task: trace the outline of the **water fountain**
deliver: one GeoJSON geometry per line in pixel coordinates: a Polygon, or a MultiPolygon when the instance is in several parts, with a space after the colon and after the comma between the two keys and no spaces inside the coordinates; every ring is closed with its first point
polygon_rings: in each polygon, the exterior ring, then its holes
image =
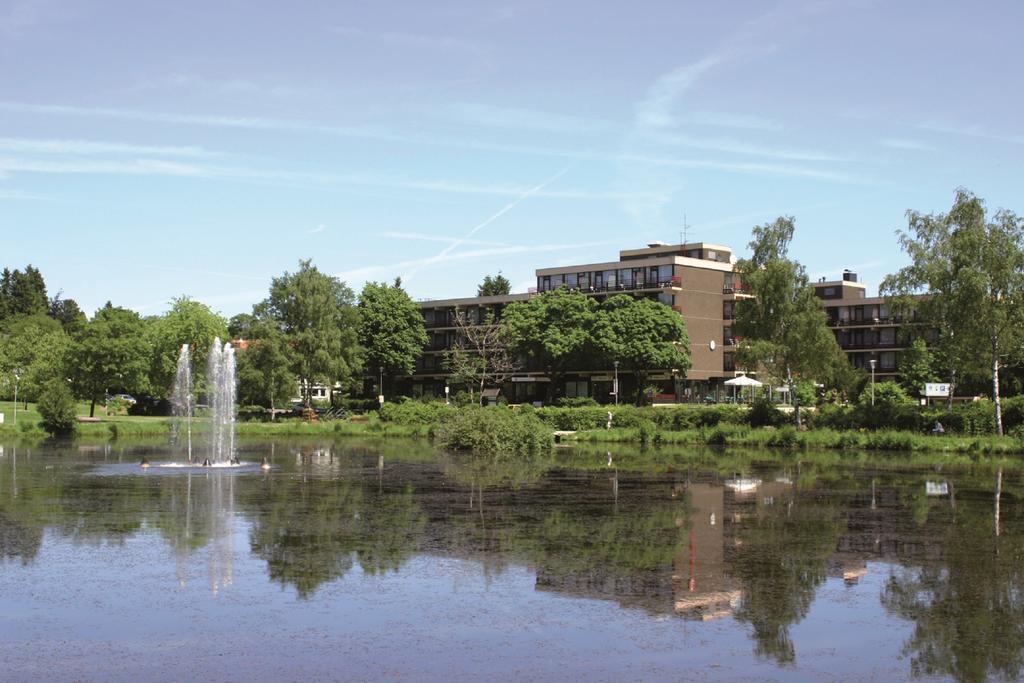
{"type": "MultiPolygon", "coordinates": [[[[208,402],[211,414],[208,432],[209,440],[208,452],[201,464],[205,467],[221,467],[241,464],[235,455],[235,403],[236,389],[235,352],[230,343],[223,343],[216,337],[208,356],[206,381],[208,402]]],[[[179,440],[183,432],[187,441],[187,462],[190,466],[195,463],[193,449],[193,421],[195,409],[193,378],[189,344],[184,344],[180,350],[171,399],[175,419],[174,432],[179,440]]]]}
{"type": "Polygon", "coordinates": [[[188,344],[183,344],[178,357],[175,379],[172,391],[171,401],[174,417],[174,431],[175,437],[179,437],[183,426],[187,436],[187,456],[189,464],[193,462],[192,445],[192,420],[194,409],[194,405],[192,397],[192,378],[188,344]]]}

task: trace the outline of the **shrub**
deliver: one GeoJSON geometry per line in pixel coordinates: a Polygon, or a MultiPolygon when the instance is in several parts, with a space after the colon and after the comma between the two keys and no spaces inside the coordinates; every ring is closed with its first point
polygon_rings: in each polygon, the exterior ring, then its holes
{"type": "Polygon", "coordinates": [[[565,407],[569,408],[578,407],[588,407],[599,406],[596,400],[590,397],[562,397],[555,400],[555,405],[558,407],[565,407]]]}
{"type": "Polygon", "coordinates": [[[75,401],[70,390],[63,381],[56,380],[51,382],[44,387],[37,405],[37,409],[42,417],[41,425],[46,432],[54,436],[71,436],[77,431],[76,411],[75,401]]]}
{"type": "Polygon", "coordinates": [[[773,403],[767,399],[759,398],[754,401],[747,414],[747,420],[751,427],[763,427],[767,426],[776,427],[780,426],[788,422],[787,416],[777,409],[773,403]]]}
{"type": "Polygon", "coordinates": [[[128,415],[135,416],[170,416],[173,408],[167,399],[146,395],[138,397],[135,404],[130,405],[127,409],[128,415]]]}
{"type": "Polygon", "coordinates": [[[446,415],[436,433],[436,437],[441,446],[453,450],[466,450],[481,453],[500,453],[533,454],[549,450],[552,442],[552,429],[530,412],[512,411],[495,407],[469,407],[446,415]]]}
{"type": "Polygon", "coordinates": [[[793,448],[804,445],[804,441],[792,426],[787,426],[782,429],[771,434],[765,444],[772,447],[789,448],[793,448]]]}
{"type": "Polygon", "coordinates": [[[379,413],[381,421],[404,425],[434,425],[442,421],[444,417],[456,411],[456,409],[439,401],[428,403],[416,401],[406,401],[399,403],[385,403],[380,409],[379,413]]]}

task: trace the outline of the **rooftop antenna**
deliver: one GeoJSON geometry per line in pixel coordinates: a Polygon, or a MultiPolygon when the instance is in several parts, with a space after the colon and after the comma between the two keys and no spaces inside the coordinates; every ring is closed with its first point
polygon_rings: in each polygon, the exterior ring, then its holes
{"type": "Polygon", "coordinates": [[[687,221],[686,213],[684,211],[684,218],[683,227],[680,233],[680,245],[682,246],[687,243],[688,237],[689,227],[687,221]]]}

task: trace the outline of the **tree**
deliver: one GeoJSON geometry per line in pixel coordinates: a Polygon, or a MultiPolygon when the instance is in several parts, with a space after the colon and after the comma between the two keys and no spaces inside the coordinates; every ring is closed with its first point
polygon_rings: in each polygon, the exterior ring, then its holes
{"type": "Polygon", "coordinates": [[[65,380],[61,379],[56,379],[44,386],[38,401],[38,410],[42,419],[42,425],[45,431],[54,436],[64,436],[73,435],[77,429],[76,408],[74,398],[65,380]]]}
{"type": "Polygon", "coordinates": [[[374,369],[381,368],[387,377],[411,374],[428,341],[423,318],[418,306],[401,287],[400,280],[390,286],[384,283],[367,282],[361,293],[358,304],[359,316],[359,340],[365,351],[366,368],[374,369]]]}
{"type": "Polygon", "coordinates": [[[923,390],[925,384],[937,381],[937,374],[934,369],[935,365],[935,358],[929,350],[925,341],[918,337],[902,353],[899,361],[900,383],[909,395],[919,395],[923,390]]]}
{"type": "Polygon", "coordinates": [[[205,362],[215,338],[227,338],[227,327],[224,318],[210,310],[206,305],[184,296],[171,300],[171,310],[153,321],[148,327],[149,346],[152,350],[152,360],[149,375],[152,392],[161,396],[168,395],[175,376],[178,357],[183,344],[189,344],[194,369],[193,376],[197,385],[205,376],[205,362]]]}
{"type": "Polygon", "coordinates": [[[908,310],[918,309],[925,322],[939,327],[938,351],[948,364],[951,385],[955,383],[957,370],[982,373],[990,379],[998,435],[1003,433],[1000,393],[1000,372],[1011,350],[1016,349],[1024,326],[1024,221],[1012,212],[1000,209],[989,222],[983,201],[961,187],[949,213],[925,215],[914,211],[908,211],[908,230],[898,232],[901,247],[911,257],[911,264],[884,279],[881,287],[882,293],[894,297],[894,306],[908,310]],[[979,358],[987,358],[987,368],[978,367],[979,358]]]}
{"type": "Polygon", "coordinates": [[[4,348],[0,362],[0,372],[6,375],[17,371],[20,375],[20,397],[26,402],[41,395],[41,388],[55,378],[62,381],[66,378],[65,363],[70,340],[58,322],[43,314],[30,315],[16,315],[4,321],[0,327],[0,347],[4,348]]]}
{"type": "Polygon", "coordinates": [[[265,324],[251,327],[251,334],[257,337],[249,341],[247,348],[238,350],[237,361],[238,395],[242,404],[268,406],[272,412],[272,419],[276,416],[275,411],[277,405],[293,396],[296,388],[295,375],[292,370],[288,346],[284,334],[272,325],[265,324]]]}
{"type": "Polygon", "coordinates": [[[454,320],[457,331],[455,346],[445,353],[444,361],[454,383],[470,385],[471,392],[474,384],[479,388],[478,400],[482,405],[485,386],[499,386],[519,369],[520,364],[509,350],[506,338],[506,330],[496,319],[493,312],[488,311],[480,321],[473,320],[462,310],[457,309],[454,320]]]}
{"type": "MultiPolygon", "coordinates": [[[[753,296],[737,300],[734,309],[734,329],[743,338],[737,357],[745,367],[763,370],[771,379],[784,381],[793,397],[795,379],[816,379],[835,374],[836,364],[845,361],[833,334],[827,326],[827,316],[809,281],[803,266],[788,256],[788,250],[795,228],[793,217],[780,217],[773,223],[755,227],[749,247],[752,252],[751,258],[740,260],[737,265],[744,288],[753,296]]],[[[796,402],[796,421],[800,424],[800,404],[796,402]]]]}
{"type": "Polygon", "coordinates": [[[243,313],[233,316],[228,323],[228,333],[232,339],[246,339],[255,337],[254,328],[258,325],[259,321],[254,315],[243,313]]]}
{"type": "Polygon", "coordinates": [[[147,376],[151,356],[144,323],[135,311],[113,306],[109,301],[93,318],[74,339],[70,353],[70,366],[73,370],[73,387],[79,396],[90,400],[90,416],[94,415],[96,402],[113,389],[135,391],[148,388],[147,376]]]}
{"type": "Polygon", "coordinates": [[[272,280],[269,297],[256,308],[257,317],[267,316],[286,337],[292,371],[299,381],[303,399],[307,406],[311,404],[313,385],[322,384],[332,387],[336,381],[353,381],[361,367],[361,351],[358,344],[358,311],[354,305],[353,291],[338,279],[320,272],[309,260],[299,262],[299,271],[285,274],[272,280]]]}
{"type": "Polygon", "coordinates": [[[49,300],[48,309],[49,316],[59,322],[66,332],[70,334],[74,333],[80,329],[87,321],[85,314],[74,299],[66,298],[62,298],[62,292],[58,292],[54,297],[49,300]]]}
{"type": "Polygon", "coordinates": [[[643,390],[652,369],[672,369],[684,377],[691,365],[688,334],[682,317],[665,304],[649,299],[638,299],[625,294],[619,294],[607,299],[599,309],[594,327],[595,344],[609,363],[618,360],[624,369],[633,373],[636,381],[638,403],[643,403],[643,390]]]}
{"type": "Polygon", "coordinates": [[[487,296],[506,295],[510,294],[511,288],[511,282],[505,277],[500,272],[495,276],[487,275],[478,287],[477,296],[487,296]]]}
{"type": "Polygon", "coordinates": [[[578,363],[593,341],[592,332],[596,318],[597,303],[593,298],[560,288],[552,291],[545,292],[524,302],[515,302],[506,307],[502,316],[502,324],[505,328],[510,351],[515,355],[531,359],[535,365],[542,369],[550,381],[548,388],[548,402],[553,401],[560,380],[574,363],[578,363]]]}
{"type": "Polygon", "coordinates": [[[26,315],[47,314],[49,301],[47,297],[45,283],[40,271],[29,264],[24,272],[17,270],[11,271],[5,268],[0,275],[0,320],[16,315],[26,315]]]}

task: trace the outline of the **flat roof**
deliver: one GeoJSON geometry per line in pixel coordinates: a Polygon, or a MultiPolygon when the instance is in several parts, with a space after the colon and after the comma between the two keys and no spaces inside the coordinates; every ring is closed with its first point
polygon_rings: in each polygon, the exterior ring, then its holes
{"type": "Polygon", "coordinates": [[[427,299],[418,301],[417,304],[422,308],[444,307],[478,305],[499,304],[526,300],[530,297],[530,293],[516,293],[518,294],[499,295],[476,297],[466,297],[446,299],[427,299]]]}

